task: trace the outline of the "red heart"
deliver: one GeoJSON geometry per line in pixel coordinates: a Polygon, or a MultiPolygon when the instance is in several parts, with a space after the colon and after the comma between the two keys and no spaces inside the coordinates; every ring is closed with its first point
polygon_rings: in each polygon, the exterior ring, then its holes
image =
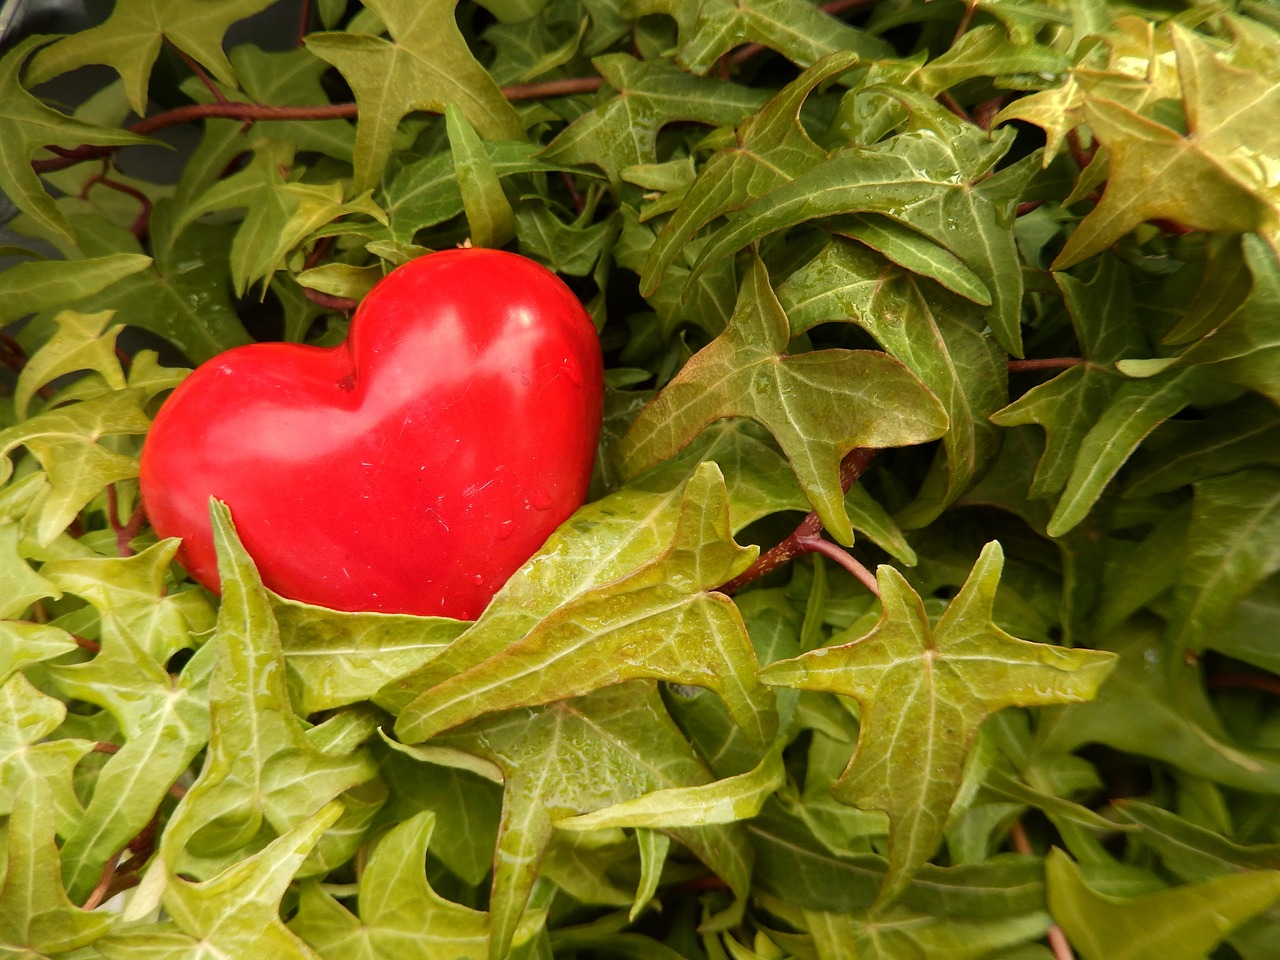
{"type": "Polygon", "coordinates": [[[160,537],[183,537],[179,559],[197,580],[216,591],[218,577],[207,506],[210,495],[228,503],[242,541],[270,588],[289,598],[339,609],[475,618],[503,583],[585,499],[601,421],[603,389],[600,349],[594,327],[578,300],[554,274],[523,256],[473,248],[429,254],[394,270],[370,292],[356,311],[347,341],[333,349],[271,342],[232,349],[199,367],[164,403],[143,446],[140,481],[147,516],[160,537]]]}

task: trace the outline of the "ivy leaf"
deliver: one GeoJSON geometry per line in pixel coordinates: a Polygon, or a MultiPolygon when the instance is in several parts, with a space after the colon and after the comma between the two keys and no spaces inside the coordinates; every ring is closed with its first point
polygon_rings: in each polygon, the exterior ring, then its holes
{"type": "MultiPolygon", "coordinates": [[[[1061,291],[1080,347],[1083,362],[1067,369],[1049,381],[1034,387],[990,417],[993,423],[1003,427],[1034,423],[1043,427],[1047,439],[1029,491],[1034,498],[1048,497],[1063,490],[1078,465],[1095,467],[1098,451],[1093,444],[1085,445],[1086,439],[1126,382],[1114,369],[1116,360],[1141,353],[1144,347],[1134,327],[1116,319],[1130,315],[1134,309],[1127,273],[1113,261],[1106,260],[1087,281],[1065,273],[1054,273],[1054,279],[1061,291]]],[[[1108,435],[1114,442],[1115,432],[1108,435]]]]}
{"type": "Polygon", "coordinates": [[[515,236],[515,220],[511,206],[504,193],[490,158],[475,130],[456,106],[450,103],[444,110],[455,177],[471,231],[471,240],[475,247],[501,247],[515,236]]]}
{"type": "Polygon", "coordinates": [[[117,253],[73,261],[31,261],[15,264],[0,273],[0,326],[4,326],[29,314],[51,309],[95,294],[122,279],[147,268],[152,259],[142,254],[117,253]]]}
{"type": "Polygon", "coordinates": [[[78,899],[86,898],[96,884],[106,861],[146,827],[166,794],[205,745],[208,735],[207,671],[202,661],[192,661],[174,678],[167,672],[166,665],[176,651],[196,645],[191,633],[210,628],[214,616],[200,593],[188,590],[165,597],[165,577],[179,543],[166,540],[131,558],[57,560],[46,563],[41,573],[64,592],[83,596],[99,613],[101,650],[87,663],[48,668],[56,688],[66,696],[109,710],[126,740],[102,768],[84,814],[62,848],[68,891],[78,899]]]}
{"type": "Polygon", "coordinates": [[[943,917],[901,905],[894,905],[885,909],[859,914],[804,911],[802,923],[812,936],[819,956],[855,960],[864,956],[894,960],[916,957],[945,956],[950,960],[975,960],[1004,955],[1002,951],[1042,935],[1050,922],[1045,915],[1037,913],[983,919],[968,917],[943,917]]]}
{"type": "Polygon", "coordinates": [[[148,139],[125,131],[97,126],[65,115],[47,106],[26,90],[22,80],[23,65],[35,50],[48,41],[44,36],[31,36],[14,45],[0,60],[0,159],[0,192],[38,224],[69,242],[74,242],[75,236],[67,219],[47,192],[31,165],[32,156],[44,146],[74,148],[83,144],[110,146],[145,143],[148,139]]]}
{"type": "Polygon", "coordinates": [[[1007,400],[1006,357],[984,329],[986,323],[977,307],[945,292],[858,244],[837,239],[795,273],[779,288],[778,297],[790,321],[792,336],[797,336],[828,320],[852,321],[873,336],[888,353],[903,363],[940,399],[950,422],[943,439],[946,458],[946,487],[937,497],[920,499],[898,518],[912,527],[925,524],[956,499],[988,468],[998,449],[999,433],[987,419],[1007,400]]]}
{"type": "Polygon", "coordinates": [[[1126,898],[1103,895],[1089,888],[1077,866],[1061,849],[1052,850],[1045,863],[1050,912],[1085,960],[1197,960],[1208,955],[1219,941],[1240,924],[1280,900],[1280,871],[1261,871],[1231,875],[1143,896],[1126,898]]]}
{"type": "MultiPolygon", "coordinates": [[[[358,914],[351,914],[315,881],[303,884],[297,913],[288,926],[325,960],[339,960],[357,955],[370,960],[480,960],[488,955],[489,915],[452,902],[435,893],[422,870],[436,826],[436,815],[429,809],[398,823],[375,843],[359,881],[358,914]]],[[[512,945],[518,947],[538,930],[540,917],[530,914],[520,924],[512,945]]]]}
{"type": "Polygon", "coordinates": [[[82,508],[108,484],[137,475],[137,460],[115,452],[97,442],[104,437],[144,434],[151,423],[141,408],[149,397],[143,388],[130,388],[44,412],[0,432],[0,482],[12,472],[12,462],[5,455],[23,445],[45,467],[51,491],[39,504],[34,533],[37,542],[47,545],[69,525],[82,508]]]}
{"type": "Polygon", "coordinates": [[[55,333],[28,361],[20,373],[14,391],[15,411],[19,417],[25,417],[31,400],[39,388],[64,375],[84,370],[98,373],[110,389],[121,390],[126,387],[124,375],[115,353],[117,338],[123,327],[118,323],[108,327],[114,315],[110,312],[86,314],[71,310],[62,310],[54,317],[55,333]]]}
{"type": "Polygon", "coordinates": [[[1178,653],[1213,647],[1215,634],[1227,614],[1262,581],[1280,569],[1280,469],[1254,468],[1199,481],[1194,485],[1195,495],[1184,554],[1169,614],[1170,640],[1178,653]]]}
{"type": "MultiPolygon", "coordinates": [[[[384,189],[382,201],[388,217],[392,238],[408,244],[419,230],[442,223],[463,212],[464,204],[451,153],[440,152],[407,164],[396,173],[384,189]]],[[[535,159],[540,150],[537,145],[521,141],[483,141],[482,145],[495,174],[500,179],[514,174],[559,171],[563,166],[535,159]]]]}
{"type": "Polygon", "coordinates": [[[174,812],[162,841],[161,852],[170,872],[209,877],[232,864],[247,850],[253,854],[275,837],[284,837],[337,795],[372,778],[376,770],[365,751],[327,754],[314,744],[292,709],[285,687],[285,669],[278,631],[266,593],[251,562],[236,539],[227,509],[214,501],[210,507],[223,589],[216,634],[211,641],[214,661],[209,691],[210,737],[203,769],[174,812]]]}
{"type": "MultiPolygon", "coordinates": [[[[497,765],[505,780],[502,820],[494,860],[494,875],[490,904],[492,931],[490,958],[506,956],[557,821],[662,789],[708,784],[712,777],[667,714],[653,682],[633,681],[548,707],[512,712],[482,720],[465,730],[436,741],[471,752],[497,765]]],[[[670,829],[671,836],[688,847],[727,882],[738,898],[748,887],[749,852],[737,825],[670,829]]]]}
{"type": "Polygon", "coordinates": [[[1183,134],[1114,101],[1092,98],[1083,104],[1083,118],[1108,154],[1108,183],[1100,203],[1076,229],[1052,266],[1062,270],[1105,248],[1146,220],[1164,218],[1195,230],[1261,233],[1275,249],[1280,243],[1280,207],[1267,174],[1252,158],[1274,155],[1280,150],[1280,80],[1227,62],[1207,40],[1182,27],[1173,26],[1172,35],[1183,93],[1187,134],[1183,134]]]}
{"type": "Polygon", "coordinates": [[[285,925],[279,915],[279,904],[294,876],[327,829],[334,824],[342,812],[342,804],[333,800],[302,820],[254,855],[233,863],[207,881],[195,882],[172,876],[165,890],[163,904],[175,927],[195,940],[191,948],[216,951],[221,956],[243,956],[265,951],[281,960],[312,960],[316,956],[285,925]]]}
{"type": "Polygon", "coordinates": [[[881,144],[844,149],[749,204],[731,217],[727,226],[714,235],[701,254],[693,276],[709,264],[765,236],[818,218],[851,213],[878,213],[897,221],[950,252],[972,269],[993,297],[989,322],[1000,344],[1011,353],[1021,356],[1020,314],[1022,293],[1021,274],[1006,267],[1018,259],[1010,227],[1021,191],[1033,168],[1025,160],[987,176],[1012,143],[1010,130],[987,135],[932,102],[906,89],[884,87],[877,91],[907,109],[911,129],[881,144]]]}
{"type": "Polygon", "coordinates": [[[27,81],[35,85],[88,64],[107,64],[122,76],[130,106],[140,117],[146,114],[151,71],[165,40],[203,66],[223,83],[234,84],[234,72],[223,50],[223,37],[230,26],[266,8],[272,0],[232,0],[207,7],[188,8],[182,0],[118,0],[104,23],[61,38],[37,54],[32,60],[27,81]]]}
{"type": "Polygon", "coordinates": [[[392,39],[348,33],[316,33],[305,38],[309,50],[338,69],[354,93],[359,110],[354,156],[356,169],[353,190],[356,194],[377,186],[392,150],[392,139],[402,118],[414,109],[443,113],[447,104],[455,104],[477,131],[487,138],[504,140],[523,139],[523,126],[495,82],[473,56],[456,24],[454,12],[458,0],[368,0],[366,6],[385,24],[392,39]]]}
{"type": "Polygon", "coordinates": [[[672,788],[658,791],[585,814],[557,821],[556,825],[560,830],[585,831],[615,827],[642,828],[670,828],[735,822],[755,817],[766,800],[782,786],[786,779],[782,758],[783,741],[778,741],[755,768],[748,772],[703,786],[672,788]]]}
{"type": "Polygon", "coordinates": [[[1178,367],[1204,366],[1208,371],[1260,393],[1280,405],[1280,325],[1274,320],[1280,307],[1280,258],[1258,236],[1246,236],[1243,240],[1245,259],[1253,278],[1253,288],[1246,300],[1228,322],[1187,349],[1175,362],[1178,367]]]}
{"type": "Polygon", "coordinates": [[[280,631],[282,648],[289,671],[298,681],[299,712],[306,715],[369,699],[386,683],[418,668],[440,652],[468,626],[467,622],[441,618],[367,612],[354,613],[319,607],[271,595],[273,610],[280,631]]]}
{"type": "Polygon", "coordinates": [[[779,53],[803,68],[836,51],[849,51],[865,61],[890,55],[890,48],[882,41],[837,19],[804,0],[703,0],[696,4],[683,3],[678,0],[631,0],[625,6],[631,15],[665,13],[677,20],[681,27],[677,61],[698,76],[705,74],[730,50],[747,43],[757,43],[779,53]]]}
{"type": "MultiPolygon", "coordinates": [[[[94,748],[94,742],[81,739],[48,739],[63,722],[67,713],[65,704],[57,698],[41,692],[20,671],[6,678],[0,686],[0,815],[10,816],[23,786],[33,779],[45,785],[49,792],[48,803],[55,812],[55,830],[61,836],[66,837],[83,816],[83,808],[73,789],[72,774],[75,765],[94,748]]],[[[5,629],[5,633],[30,636],[31,631],[5,629]]],[[[29,627],[34,625],[13,623],[12,627],[29,627]]],[[[44,629],[59,633],[54,627],[44,629]]]]}
{"type": "MultiPolygon", "coordinates": [[[[1107,406],[1096,418],[1077,446],[1078,452],[1062,493],[1046,528],[1049,536],[1058,537],[1068,532],[1084,519],[1115,475],[1151,431],[1190,404],[1204,392],[1204,372],[1196,368],[1173,370],[1150,379],[1125,382],[1116,390],[1107,406]]],[[[1006,425],[1014,421],[1004,419],[1006,425]]]]}
{"type": "MultiPolygon", "coordinates": [[[[148,268],[133,274],[80,301],[76,306],[85,311],[114,310],[118,322],[152,331],[175,345],[193,363],[201,363],[220,352],[251,341],[234,308],[226,278],[229,237],[227,228],[201,224],[190,225],[177,239],[168,239],[172,230],[169,219],[172,208],[163,203],[153,214],[153,230],[161,239],[155,246],[155,259],[148,268]]],[[[141,256],[142,246],[128,230],[97,216],[77,216],[72,219],[81,255],[103,258],[118,250],[141,256]]]]}
{"type": "Polygon", "coordinates": [[[776,511],[802,509],[806,506],[782,457],[753,430],[739,423],[724,423],[714,425],[677,457],[636,479],[628,487],[581,507],[502,588],[472,628],[460,636],[444,655],[386,685],[375,698],[379,705],[397,715],[429,687],[499,655],[516,644],[559,609],[655,562],[674,539],[688,483],[705,460],[719,464],[729,496],[731,529],[735,531],[776,511]]]}
{"type": "Polygon", "coordinates": [[[990,613],[1004,558],[998,542],[986,545],[965,584],[933,628],[920,598],[895,569],[881,565],[877,576],[884,610],[875,628],[866,635],[837,646],[820,648],[797,658],[768,665],[760,673],[765,683],[840,693],[858,700],[862,708],[858,746],[846,770],[832,789],[837,799],[861,809],[884,811],[890,818],[889,867],[879,899],[883,903],[898,897],[913,874],[934,853],[963,779],[965,764],[981,723],[991,714],[1006,707],[1081,701],[1091,698],[1114,663],[1114,654],[1069,649],[1015,639],[994,625],[990,613]]]}
{"type": "Polygon", "coordinates": [[[1245,749],[1230,735],[1204,693],[1198,673],[1187,683],[1185,660],[1175,654],[1154,617],[1140,617],[1110,631],[1105,645],[1119,655],[1116,666],[1092,702],[1051,709],[1043,713],[1036,749],[1048,753],[1071,752],[1088,743],[1100,743],[1126,753],[1155,758],[1187,774],[1245,791],[1269,793],[1280,791],[1280,763],[1266,753],[1245,749]]]}
{"type": "Polygon", "coordinates": [[[838,473],[841,460],[852,448],[902,446],[937,438],[945,432],[947,420],[941,404],[897,361],[876,352],[833,349],[793,355],[785,354],[790,336],[787,318],[771,288],[763,262],[754,257],[728,330],[696,355],[641,413],[618,445],[625,471],[631,476],[675,454],[712,421],[726,417],[748,417],[767,427],[788,457],[809,500],[835,538],[846,545],[852,543],[853,531],[844,509],[838,473]]]}
{"type": "Polygon", "coordinates": [[[827,56],[789,84],[762,109],[740,124],[734,147],[718,151],[708,161],[651,246],[641,278],[641,292],[651,298],[661,278],[693,236],[709,222],[784,183],[825,159],[827,154],[810,139],[799,122],[799,111],[813,88],[850,68],[859,60],[855,54],[844,52],[827,56]]]}
{"type": "Polygon", "coordinates": [[[993,24],[985,24],[969,30],[957,39],[947,51],[924,66],[911,80],[924,94],[933,97],[966,81],[981,77],[1007,78],[1016,75],[1031,75],[1041,82],[1066,71],[1068,63],[1061,53],[1050,47],[1034,43],[1020,43],[1011,39],[1008,32],[993,24]]]}
{"type": "Polygon", "coordinates": [[[110,914],[80,910],[68,899],[62,885],[60,863],[54,828],[54,813],[45,782],[29,776],[18,789],[7,824],[6,869],[0,891],[0,948],[18,957],[68,952],[91,943],[104,935],[116,922],[110,914]]]}
{"type": "Polygon", "coordinates": [[[768,99],[757,91],[726,81],[691,77],[672,64],[661,61],[641,61],[620,53],[596,58],[592,64],[617,95],[580,117],[559,134],[543,152],[542,159],[563,164],[599,166],[607,174],[611,183],[618,184],[623,168],[656,162],[656,140],[663,126],[679,121],[690,121],[717,126],[737,125],[768,99]]]}
{"type": "Polygon", "coordinates": [[[632,679],[650,678],[705,687],[716,692],[748,737],[761,746],[771,738],[777,725],[769,694],[757,681],[755,656],[737,608],[726,596],[712,591],[747,569],[758,551],[739,547],[730,536],[727,492],[717,466],[703,463],[686,485],[672,539],[655,558],[599,588],[582,593],[541,621],[521,639],[483,661],[461,670],[458,657],[466,659],[472,639],[489,648],[476,627],[456,643],[462,654],[445,651],[414,678],[427,688],[402,711],[394,729],[401,741],[418,742],[484,713],[555,702],[632,679]],[[697,636],[697,644],[679,642],[697,636]]]}

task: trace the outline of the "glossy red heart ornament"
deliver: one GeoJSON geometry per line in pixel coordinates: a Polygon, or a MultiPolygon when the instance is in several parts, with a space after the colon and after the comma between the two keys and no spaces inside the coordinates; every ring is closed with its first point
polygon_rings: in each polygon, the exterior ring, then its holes
{"type": "Polygon", "coordinates": [[[357,308],[347,340],[333,349],[271,342],[235,348],[201,365],[164,403],[143,446],[140,481],[147,516],[160,537],[182,537],[179,559],[197,580],[216,591],[219,581],[207,509],[210,495],[228,503],[240,537],[269,588],[284,596],[327,607],[475,619],[506,580],[585,499],[601,423],[604,374],[596,331],[581,304],[555,274],[525,258],[501,251],[470,249],[432,253],[399,267],[378,283],[357,308]]]}

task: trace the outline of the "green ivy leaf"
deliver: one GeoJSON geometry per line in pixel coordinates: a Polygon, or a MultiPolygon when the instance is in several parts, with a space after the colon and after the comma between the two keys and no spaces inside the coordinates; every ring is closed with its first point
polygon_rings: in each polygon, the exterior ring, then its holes
{"type": "Polygon", "coordinates": [[[1123,104],[1103,99],[1087,99],[1083,105],[1083,118],[1108,153],[1108,183],[1101,201],[1076,230],[1052,266],[1062,270],[1102,250],[1146,220],[1162,218],[1199,230],[1261,233],[1275,249],[1280,243],[1280,204],[1271,194],[1267,174],[1246,158],[1266,156],[1280,149],[1280,82],[1273,68],[1270,75],[1230,64],[1216,52],[1212,44],[1183,27],[1171,29],[1184,100],[1186,134],[1138,114],[1123,104]],[[1247,117],[1235,104],[1249,102],[1247,117]]]}
{"type": "Polygon", "coordinates": [[[236,539],[226,507],[210,502],[223,591],[216,633],[210,642],[214,660],[209,690],[210,736],[204,767],[172,816],[160,849],[169,872],[209,877],[235,863],[245,852],[256,853],[270,841],[298,828],[337,795],[372,778],[375,771],[370,757],[361,750],[326,754],[312,740],[291,707],[285,687],[285,669],[278,629],[265,591],[250,560],[236,539]]]}
{"type": "Polygon", "coordinates": [[[655,162],[657,136],[665,125],[679,121],[690,121],[717,126],[737,125],[766,100],[757,92],[727,81],[691,77],[672,64],[660,61],[641,61],[623,54],[611,54],[592,61],[596,69],[617,94],[581,117],[560,133],[542,153],[543,159],[570,165],[592,164],[603,169],[613,184],[619,182],[623,168],[655,162]]]}
{"type": "Polygon", "coordinates": [[[837,350],[788,355],[789,324],[758,257],[752,263],[728,330],[687,363],[679,375],[645,408],[619,444],[625,470],[632,475],[674,455],[712,421],[726,417],[749,417],[766,426],[786,453],[809,500],[835,538],[846,545],[853,541],[852,527],[844,511],[838,471],[840,461],[852,448],[898,446],[924,442],[942,435],[947,418],[940,404],[897,361],[876,352],[837,350]]]}
{"type": "Polygon", "coordinates": [[[464,114],[453,103],[445,107],[445,116],[455,177],[471,231],[471,241],[475,247],[501,247],[515,236],[515,218],[488,153],[473,127],[468,123],[464,114]]]}
{"type": "Polygon", "coordinates": [[[402,711],[395,727],[399,739],[415,743],[481,714],[554,702],[632,679],[649,678],[707,687],[717,694],[752,741],[762,745],[772,737],[776,724],[770,697],[756,678],[756,659],[737,608],[726,596],[711,591],[747,569],[757,552],[737,546],[730,533],[727,492],[715,464],[704,464],[689,478],[671,541],[651,560],[599,588],[582,593],[538,623],[524,637],[493,656],[468,667],[472,640],[485,649],[493,645],[478,636],[480,625],[456,641],[460,654],[447,650],[413,677],[425,690],[402,711]],[[698,636],[697,646],[672,644],[684,636],[698,636]]]}
{"type": "Polygon", "coordinates": [[[987,135],[931,102],[904,89],[884,87],[877,91],[908,109],[911,130],[884,142],[865,147],[847,148],[759,198],[734,214],[702,251],[694,276],[705,266],[768,235],[819,218],[852,213],[878,213],[898,221],[942,247],[964,262],[991,292],[992,300],[991,326],[1000,344],[1011,353],[1021,356],[1020,310],[1022,287],[1021,271],[1006,269],[1018,259],[1010,227],[1021,190],[1033,169],[1025,160],[987,176],[1012,143],[1010,130],[987,135]]]}
{"type": "Polygon", "coordinates": [[[859,60],[855,53],[845,52],[830,55],[808,69],[738,128],[735,146],[716,152],[707,162],[655,240],[645,262],[641,280],[641,292],[648,297],[656,291],[660,279],[698,230],[718,217],[742,206],[826,159],[826,152],[816,145],[803,130],[798,116],[806,98],[815,87],[847,70],[859,60]]]}
{"type": "Polygon", "coordinates": [[[315,954],[285,926],[279,915],[279,904],[295,874],[325,832],[341,816],[342,804],[333,800],[302,820],[254,855],[233,863],[206,881],[194,882],[178,877],[171,878],[164,892],[164,910],[172,917],[173,927],[195,940],[188,949],[213,950],[224,956],[242,956],[265,950],[281,960],[314,960],[315,954]]]}
{"type": "Polygon", "coordinates": [[[1257,468],[1202,480],[1196,483],[1191,522],[1169,613],[1171,643],[1180,654],[1215,646],[1214,636],[1226,615],[1261,582],[1280,569],[1280,470],[1257,468]]]}
{"type": "MultiPolygon", "coordinates": [[[[199,363],[229,348],[250,342],[250,338],[236,312],[226,278],[229,235],[225,228],[199,224],[188,227],[179,237],[156,244],[155,259],[148,268],[120,280],[76,304],[83,311],[114,311],[117,322],[151,331],[171,342],[193,363],[199,363]]],[[[129,231],[98,216],[76,216],[72,220],[81,253],[102,258],[119,249],[140,256],[142,247],[129,231]]],[[[153,217],[155,229],[164,238],[169,230],[167,206],[162,204],[153,217]]]]}
{"type": "Polygon", "coordinates": [[[1097,893],[1088,887],[1077,865],[1062,851],[1055,848],[1045,861],[1050,912],[1085,960],[1196,960],[1207,955],[1229,931],[1280,899],[1280,871],[1263,871],[1225,876],[1140,897],[1121,898],[1097,893]]]}
{"type": "Polygon", "coordinates": [[[114,315],[110,312],[86,314],[64,309],[54,316],[55,333],[28,361],[20,373],[14,391],[14,404],[18,417],[25,417],[30,402],[38,389],[59,377],[79,371],[92,371],[98,374],[111,390],[125,390],[126,380],[116,353],[116,340],[123,327],[119,323],[110,325],[114,315]]]}
{"type": "Polygon", "coordinates": [[[16,264],[0,273],[0,327],[29,314],[51,309],[95,294],[124,278],[146,269],[151,263],[151,258],[141,254],[118,253],[68,262],[58,261],[29,261],[16,264]]]}
{"type": "MultiPolygon", "coordinates": [[[[1144,347],[1134,327],[1117,319],[1131,315],[1134,309],[1128,275],[1113,261],[1105,261],[1088,281],[1060,272],[1053,276],[1062,294],[1082,353],[1082,362],[1065,370],[1051,380],[1030,389],[1012,403],[990,416],[993,423],[1003,427],[1035,423],[1043,427],[1046,437],[1045,447],[1028,494],[1034,498],[1047,497],[1062,491],[1078,467],[1096,468],[1097,449],[1085,440],[1126,383],[1113,367],[1116,361],[1143,351],[1144,347]]],[[[1115,430],[1108,433],[1114,443],[1115,430]]]]}
{"type": "Polygon", "coordinates": [[[182,0],[118,0],[104,23],[59,39],[33,57],[27,80],[35,85],[88,64],[107,64],[123,77],[130,107],[139,115],[146,114],[150,74],[165,41],[202,65],[223,83],[234,84],[234,73],[222,47],[224,35],[232,25],[268,7],[271,0],[232,0],[209,7],[188,8],[182,0]]]}
{"type": "Polygon", "coordinates": [[[703,786],[672,788],[658,791],[585,814],[557,821],[556,825],[560,830],[585,831],[615,827],[644,828],[664,828],[698,826],[733,822],[752,818],[759,812],[764,803],[785,781],[785,769],[782,762],[783,741],[779,741],[765,753],[764,759],[751,771],[703,786]]]}
{"type": "Polygon", "coordinates": [[[356,171],[353,188],[357,193],[374,188],[381,179],[391,152],[394,134],[402,118],[414,109],[442,113],[448,103],[455,103],[479,133],[490,139],[509,140],[522,138],[523,126],[495,83],[470,52],[453,16],[458,0],[428,0],[427,4],[405,0],[371,0],[365,5],[385,24],[392,39],[349,33],[316,33],[305,38],[309,50],[338,69],[354,92],[359,111],[354,155],[356,171]]]}
{"type": "Polygon", "coordinates": [[[986,331],[981,311],[885,260],[858,244],[837,240],[797,271],[779,288],[778,296],[790,322],[792,335],[799,335],[828,320],[851,321],[866,330],[890,354],[907,366],[940,400],[950,422],[942,440],[947,458],[945,489],[936,497],[919,499],[900,520],[911,526],[924,525],[955,500],[988,468],[998,449],[999,433],[987,420],[1007,398],[1005,357],[986,331]]]}
{"type": "Polygon", "coordinates": [[[46,37],[32,36],[17,43],[0,60],[0,159],[0,191],[39,225],[69,242],[74,242],[75,236],[67,219],[47,192],[31,165],[32,156],[45,146],[72,148],[85,144],[111,146],[149,142],[146,138],[124,131],[99,126],[69,117],[47,106],[29,92],[22,82],[23,66],[34,51],[47,42],[46,37]]]}
{"type": "MultiPolygon", "coordinates": [[[[537,875],[539,862],[553,835],[555,821],[667,788],[708,784],[713,778],[665,712],[654,684],[636,680],[545,708],[515,711],[484,720],[439,742],[473,752],[497,765],[505,779],[503,813],[494,860],[494,875],[490,906],[493,928],[490,957],[506,956],[537,875]]],[[[738,898],[748,886],[749,853],[736,825],[672,829],[670,833],[725,879],[738,898]]]]}
{"type": "MultiPolygon", "coordinates": [[[[302,886],[298,911],[288,926],[325,960],[337,960],[358,955],[371,960],[481,960],[488,956],[489,915],[446,900],[433,890],[422,869],[436,826],[436,815],[428,810],[397,824],[375,843],[359,881],[358,914],[351,914],[314,880],[302,886]]],[[[518,947],[538,930],[541,918],[531,913],[521,921],[512,944],[518,947]]]]}
{"type": "Polygon", "coordinates": [[[634,16],[663,12],[680,23],[679,63],[697,75],[706,74],[721,57],[742,44],[757,43],[777,52],[804,68],[835,51],[848,51],[865,60],[886,56],[890,51],[887,45],[866,33],[840,21],[804,0],[702,0],[698,3],[683,3],[678,0],[629,0],[625,10],[634,16]]]}
{"type": "Polygon", "coordinates": [[[875,628],[865,636],[763,667],[761,677],[766,683],[840,693],[857,699],[863,709],[856,753],[832,791],[838,799],[862,809],[881,810],[890,816],[889,867],[879,901],[896,899],[913,873],[934,853],[963,778],[965,764],[981,723],[991,714],[1006,707],[1090,700],[1114,663],[1114,655],[1097,651],[1075,650],[1018,640],[996,627],[990,614],[1004,559],[998,542],[986,546],[966,582],[935,627],[931,627],[922,600],[893,568],[881,565],[877,573],[884,610],[875,628]]]}
{"type": "Polygon", "coordinates": [[[61,868],[54,832],[54,812],[44,781],[31,776],[18,789],[7,824],[6,869],[0,891],[0,948],[18,957],[63,953],[89,944],[106,934],[116,920],[109,914],[81,910],[68,899],[62,885],[61,868]]]}

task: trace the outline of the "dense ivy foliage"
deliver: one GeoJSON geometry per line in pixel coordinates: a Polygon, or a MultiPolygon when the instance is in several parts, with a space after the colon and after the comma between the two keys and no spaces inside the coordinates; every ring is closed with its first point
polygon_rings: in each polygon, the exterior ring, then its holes
{"type": "Polygon", "coordinates": [[[836,0],[318,0],[276,50],[222,39],[270,0],[116,0],[103,21],[74,35],[25,37],[0,56],[0,190],[15,206],[0,284],[0,708],[0,955],[27,958],[639,958],[645,960],[1276,958],[1280,949],[1280,16],[1266,0],[836,0]],[[215,508],[223,597],[190,583],[138,508],[137,466],[151,418],[190,366],[256,338],[336,344],[360,296],[395,264],[458,243],[514,249],[559,271],[587,304],[601,334],[610,391],[591,500],[511,579],[477,622],[327,611],[266,592],[225,511],[215,508]],[[179,144],[176,178],[151,173],[155,137],[179,144]],[[91,95],[72,106],[53,94],[77,83],[91,95]]]}

